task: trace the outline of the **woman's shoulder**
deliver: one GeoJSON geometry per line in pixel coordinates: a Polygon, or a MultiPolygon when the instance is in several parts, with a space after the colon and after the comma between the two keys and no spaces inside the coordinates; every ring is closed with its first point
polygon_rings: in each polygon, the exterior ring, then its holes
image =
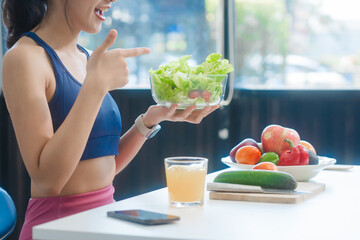
{"type": "Polygon", "coordinates": [[[35,70],[39,73],[37,74],[48,73],[51,71],[51,65],[47,54],[43,47],[40,46],[31,39],[29,38],[23,37],[16,42],[13,47],[10,48],[5,54],[3,60],[3,69],[12,71],[20,69],[22,73],[26,74],[26,71],[33,71],[35,70]]]}
{"type": "Polygon", "coordinates": [[[9,60],[14,60],[20,63],[24,61],[29,61],[29,64],[34,63],[36,63],[35,60],[39,60],[44,59],[45,55],[45,50],[40,46],[36,44],[33,40],[26,38],[23,37],[16,42],[13,47],[12,47],[5,53],[4,57],[4,61],[9,60]]]}
{"type": "MultiPolygon", "coordinates": [[[[47,76],[51,70],[51,66],[49,63],[48,57],[44,49],[29,39],[21,38],[18,42],[5,53],[3,60],[2,67],[3,75],[5,74],[8,76],[13,76],[11,81],[21,80],[24,81],[28,77],[35,77],[40,80],[47,76]]],[[[3,81],[7,81],[4,78],[3,81]]]]}

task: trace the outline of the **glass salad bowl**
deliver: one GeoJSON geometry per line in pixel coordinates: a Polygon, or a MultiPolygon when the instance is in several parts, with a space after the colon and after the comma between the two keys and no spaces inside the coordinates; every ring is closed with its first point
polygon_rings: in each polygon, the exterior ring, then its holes
{"type": "Polygon", "coordinates": [[[228,75],[226,74],[189,74],[177,73],[175,74],[150,74],[152,96],[155,102],[159,105],[170,107],[173,104],[177,104],[179,109],[184,109],[195,104],[198,110],[208,106],[212,106],[220,104],[224,97],[228,75]]]}

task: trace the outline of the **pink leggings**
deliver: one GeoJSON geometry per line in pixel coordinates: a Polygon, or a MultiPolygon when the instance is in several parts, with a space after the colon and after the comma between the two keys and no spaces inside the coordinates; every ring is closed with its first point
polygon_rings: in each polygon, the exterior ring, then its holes
{"type": "Polygon", "coordinates": [[[37,225],[57,219],[94,208],[98,207],[115,202],[113,197],[114,191],[114,187],[111,185],[102,189],[90,192],[79,194],[67,196],[50,197],[42,198],[30,198],[25,216],[25,219],[19,239],[20,240],[32,240],[32,227],[37,225]]]}

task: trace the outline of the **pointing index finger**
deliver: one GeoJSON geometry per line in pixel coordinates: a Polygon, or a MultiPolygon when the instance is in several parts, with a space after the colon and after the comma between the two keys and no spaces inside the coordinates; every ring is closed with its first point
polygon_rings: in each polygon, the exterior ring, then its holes
{"type": "Polygon", "coordinates": [[[146,54],[149,54],[151,50],[149,48],[143,47],[137,47],[139,48],[125,49],[121,49],[121,53],[124,58],[134,57],[146,54]]]}

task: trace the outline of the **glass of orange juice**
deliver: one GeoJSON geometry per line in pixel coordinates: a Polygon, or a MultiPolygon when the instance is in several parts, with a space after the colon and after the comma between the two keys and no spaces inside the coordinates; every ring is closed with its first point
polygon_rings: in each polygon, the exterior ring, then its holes
{"type": "Polygon", "coordinates": [[[205,178],[206,180],[208,158],[199,157],[170,157],[165,159],[165,166],[166,180],[168,189],[170,206],[177,207],[195,207],[202,206],[204,202],[205,178]]]}

